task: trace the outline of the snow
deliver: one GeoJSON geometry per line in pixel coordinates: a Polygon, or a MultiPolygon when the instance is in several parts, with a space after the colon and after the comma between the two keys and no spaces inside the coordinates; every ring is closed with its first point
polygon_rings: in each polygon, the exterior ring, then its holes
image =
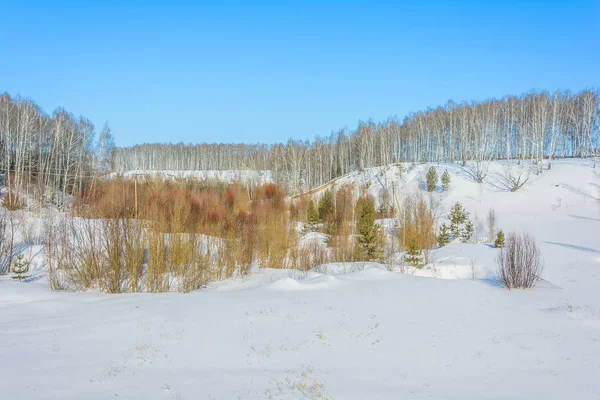
{"type": "MultiPolygon", "coordinates": [[[[494,162],[484,185],[474,183],[459,165],[435,165],[441,174],[447,168],[452,176],[451,191],[433,193],[446,209],[457,200],[482,221],[490,207],[496,211],[498,228],[527,232],[535,236],[545,259],[544,281],[532,290],[505,290],[494,279],[496,249],[487,244],[464,244],[456,242],[432,252],[435,262],[428,268],[401,274],[377,263],[327,264],[308,272],[265,269],[255,270],[247,276],[216,283],[205,289],[190,293],[137,294],[63,293],[49,291],[44,278],[23,282],[0,277],[0,392],[2,399],[139,399],[503,399],[595,399],[600,389],[600,174],[587,160],[558,160],[550,170],[532,178],[519,192],[511,193],[496,183],[506,165],[494,162]]],[[[427,165],[418,165],[399,178],[391,166],[386,171],[399,199],[421,185],[427,165]]],[[[369,190],[378,191],[383,187],[371,176],[369,190]]],[[[311,240],[319,240],[319,234],[310,234],[311,240]]]]}
{"type": "Polygon", "coordinates": [[[135,177],[142,178],[155,178],[159,177],[165,179],[183,180],[187,179],[202,180],[212,180],[225,183],[239,182],[243,184],[247,184],[260,185],[273,182],[272,172],[267,170],[128,170],[121,173],[112,173],[107,176],[112,179],[119,177],[130,179],[135,177]]]}

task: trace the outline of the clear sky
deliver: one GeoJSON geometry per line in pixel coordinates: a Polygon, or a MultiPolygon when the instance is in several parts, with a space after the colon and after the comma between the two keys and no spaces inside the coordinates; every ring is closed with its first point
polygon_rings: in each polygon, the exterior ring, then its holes
{"type": "Polygon", "coordinates": [[[106,119],[111,126],[118,146],[149,142],[276,142],[325,135],[345,126],[354,129],[360,119],[378,121],[452,101],[479,100],[538,89],[573,89],[600,87],[600,1],[434,1],[427,2],[375,1],[219,1],[215,3],[191,1],[0,1],[0,92],[31,98],[49,113],[59,106],[91,119],[99,130],[106,119]]]}

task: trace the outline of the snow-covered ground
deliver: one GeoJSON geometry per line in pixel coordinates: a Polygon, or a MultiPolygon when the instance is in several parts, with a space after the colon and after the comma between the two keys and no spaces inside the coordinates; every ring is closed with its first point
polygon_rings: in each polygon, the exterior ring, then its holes
{"type": "Polygon", "coordinates": [[[158,178],[176,180],[194,179],[195,180],[209,180],[227,183],[239,182],[245,184],[260,185],[273,182],[271,171],[265,170],[189,170],[163,170],[159,171],[153,170],[130,170],[120,173],[112,173],[107,176],[113,179],[119,177],[130,179],[136,178],[141,179],[145,178],[152,179],[158,178]]]}
{"type": "MultiPolygon", "coordinates": [[[[494,279],[496,249],[486,244],[452,244],[433,251],[434,265],[413,274],[390,273],[384,265],[362,263],[326,265],[308,273],[286,270],[261,270],[243,278],[218,283],[209,288],[184,295],[174,293],[117,295],[51,292],[42,279],[24,283],[0,277],[0,397],[4,399],[408,399],[599,399],[600,387],[600,171],[585,160],[561,160],[513,194],[502,186],[503,163],[494,163],[484,185],[476,184],[459,165],[436,165],[440,173],[447,168],[452,175],[451,191],[434,193],[446,210],[453,201],[460,201],[470,213],[483,220],[490,207],[496,211],[498,229],[527,232],[535,236],[545,258],[544,282],[532,290],[505,290],[494,279]]],[[[368,178],[373,194],[392,181],[398,199],[421,185],[427,165],[419,165],[400,175],[391,167],[380,170],[381,176],[368,178]]]]}

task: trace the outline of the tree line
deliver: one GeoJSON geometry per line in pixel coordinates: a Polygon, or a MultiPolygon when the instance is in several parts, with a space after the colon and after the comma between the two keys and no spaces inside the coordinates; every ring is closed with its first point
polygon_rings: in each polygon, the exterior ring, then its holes
{"type": "Polygon", "coordinates": [[[95,175],[99,171],[108,169],[114,144],[108,125],[105,125],[97,140],[93,123],[84,117],[77,118],[63,108],[58,108],[50,116],[32,101],[18,97],[12,97],[5,93],[0,96],[0,184],[7,186],[9,196],[19,193],[27,198],[35,198],[41,201],[49,200],[60,205],[66,193],[72,193],[80,189],[85,179],[95,175]]]}
{"type": "Polygon", "coordinates": [[[95,126],[87,118],[74,116],[61,107],[48,116],[31,100],[0,94],[0,173],[10,192],[34,192],[32,197],[60,202],[63,197],[80,189],[85,180],[105,170],[119,171],[135,169],[152,170],[270,170],[276,183],[290,192],[297,192],[318,186],[334,178],[358,169],[401,162],[458,162],[470,166],[478,181],[484,178],[488,162],[496,159],[531,160],[538,170],[542,170],[542,160],[546,159],[549,169],[554,158],[596,156],[599,151],[600,90],[584,90],[577,93],[566,91],[543,91],[476,102],[457,104],[449,100],[445,105],[408,115],[402,120],[390,118],[383,122],[361,121],[355,130],[342,129],[326,137],[316,137],[313,141],[293,140],[277,144],[145,144],[115,149],[110,131],[106,125],[95,140],[95,126]]]}
{"type": "Polygon", "coordinates": [[[361,121],[355,131],[343,129],[326,137],[317,137],[313,141],[291,140],[284,144],[145,144],[115,149],[112,160],[112,168],[118,171],[136,169],[158,170],[162,169],[209,170],[240,169],[271,170],[276,182],[293,192],[315,187],[353,170],[401,162],[459,162],[464,165],[471,164],[478,181],[485,173],[485,164],[496,159],[531,160],[541,172],[543,159],[547,159],[549,169],[554,158],[595,156],[599,151],[600,90],[584,90],[577,93],[566,91],[537,91],[515,96],[458,104],[449,100],[445,105],[410,114],[401,121],[396,118],[390,118],[383,122],[361,121]]]}

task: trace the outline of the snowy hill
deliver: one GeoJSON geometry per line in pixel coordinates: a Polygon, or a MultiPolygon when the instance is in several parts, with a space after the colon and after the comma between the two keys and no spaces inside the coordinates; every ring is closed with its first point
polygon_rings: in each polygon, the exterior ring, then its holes
{"type": "MultiPolygon", "coordinates": [[[[23,283],[0,277],[0,351],[6,361],[0,365],[2,399],[36,399],[40,398],[85,399],[128,398],[177,399],[594,399],[600,392],[600,216],[600,171],[588,160],[556,160],[551,170],[532,176],[520,190],[511,193],[505,184],[506,162],[493,163],[484,184],[475,183],[466,169],[454,164],[434,164],[440,174],[447,169],[452,179],[449,192],[433,192],[446,211],[452,203],[459,200],[472,215],[482,219],[492,207],[504,232],[528,232],[536,238],[545,260],[544,281],[535,289],[507,291],[494,282],[496,249],[486,244],[452,244],[434,251],[435,267],[412,274],[389,272],[383,265],[359,263],[321,266],[318,271],[260,270],[242,279],[226,281],[187,295],[169,293],[116,295],[51,292],[42,280],[23,283]]],[[[422,185],[428,165],[406,165],[364,170],[338,179],[334,184],[354,183],[367,187],[376,199],[383,189],[393,191],[398,202],[422,185]]]]}

